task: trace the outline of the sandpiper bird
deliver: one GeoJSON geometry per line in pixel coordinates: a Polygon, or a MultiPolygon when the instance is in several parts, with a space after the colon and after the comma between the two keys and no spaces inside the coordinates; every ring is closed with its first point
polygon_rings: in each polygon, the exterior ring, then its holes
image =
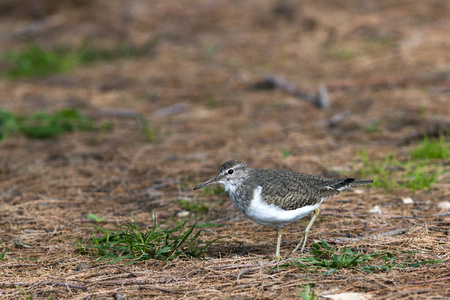
{"type": "Polygon", "coordinates": [[[300,241],[292,252],[296,252],[300,246],[303,253],[309,231],[319,213],[319,205],[327,198],[339,194],[342,190],[352,187],[372,183],[374,180],[356,180],[352,178],[322,178],[302,173],[285,170],[251,169],[242,161],[232,160],[224,163],[220,168],[216,176],[200,184],[193,189],[196,190],[208,185],[221,182],[229,193],[231,200],[236,208],[254,222],[267,226],[275,226],[277,234],[277,245],[275,258],[280,260],[281,227],[304,217],[314,211],[313,215],[300,241]]]}

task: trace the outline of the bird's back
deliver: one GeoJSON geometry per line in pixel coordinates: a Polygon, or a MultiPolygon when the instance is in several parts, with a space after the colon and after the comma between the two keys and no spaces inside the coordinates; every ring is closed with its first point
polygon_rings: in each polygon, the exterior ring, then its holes
{"type": "Polygon", "coordinates": [[[326,198],[339,194],[341,190],[349,187],[354,180],[353,178],[322,178],[315,176],[297,172],[285,170],[254,169],[254,185],[262,187],[262,198],[266,203],[276,205],[285,210],[294,210],[307,205],[314,205],[321,202],[326,198]]]}

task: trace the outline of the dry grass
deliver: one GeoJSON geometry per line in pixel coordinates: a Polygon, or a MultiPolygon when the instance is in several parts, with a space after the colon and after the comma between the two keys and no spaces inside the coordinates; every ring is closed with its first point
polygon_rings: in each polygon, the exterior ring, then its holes
{"type": "MultiPolygon", "coordinates": [[[[390,191],[372,188],[349,191],[324,203],[309,239],[308,248],[323,239],[341,252],[344,246],[363,252],[386,251],[396,254],[398,262],[440,260],[445,262],[409,267],[394,266],[387,272],[365,273],[356,268],[340,269],[333,272],[289,266],[278,266],[271,261],[275,250],[275,229],[256,225],[237,213],[226,195],[203,194],[191,190],[197,183],[212,176],[223,161],[240,158],[252,167],[285,168],[324,176],[355,175],[363,165],[359,152],[366,151],[372,160],[381,160],[390,152],[405,161],[424,135],[435,136],[450,127],[449,82],[450,40],[448,34],[450,8],[446,1],[423,2],[357,1],[330,2],[304,1],[298,6],[295,1],[248,1],[240,5],[226,1],[186,3],[182,1],[98,1],[86,8],[81,0],[71,5],[53,6],[42,0],[42,5],[24,10],[11,4],[8,10],[13,19],[5,15],[0,20],[3,50],[25,49],[30,39],[45,48],[60,45],[78,47],[91,38],[98,47],[113,48],[122,43],[138,46],[155,43],[148,55],[78,66],[74,71],[45,78],[0,81],[0,101],[3,109],[19,114],[76,106],[99,122],[113,122],[113,130],[69,133],[47,140],[32,140],[19,136],[8,137],[0,146],[0,253],[9,248],[0,263],[0,298],[17,299],[32,297],[47,299],[111,299],[115,293],[131,298],[186,299],[299,299],[298,290],[309,284],[318,296],[350,292],[363,293],[377,299],[444,299],[450,297],[450,272],[448,266],[450,247],[450,213],[438,209],[438,204],[448,200],[450,183],[448,160],[431,161],[443,171],[431,189],[415,191],[401,188],[390,191]],[[165,262],[148,260],[129,265],[124,261],[112,264],[78,252],[73,242],[92,237],[92,228],[97,225],[112,229],[133,215],[142,228],[152,226],[154,213],[161,222],[173,216],[167,227],[182,221],[221,224],[225,226],[204,229],[199,238],[206,242],[228,235],[223,243],[212,245],[205,260],[178,258],[165,262]],[[258,90],[253,87],[265,72],[281,75],[312,94],[321,82],[329,86],[331,105],[327,110],[321,110],[280,90],[258,90]],[[206,208],[196,213],[186,214],[178,199],[193,201],[206,208]],[[154,141],[150,143],[138,115],[146,116],[154,141]],[[327,126],[327,120],[347,111],[346,118],[327,126]],[[87,218],[89,212],[106,220],[97,224],[87,218]],[[404,204],[403,197],[412,197],[415,204],[404,204]],[[368,212],[377,205],[382,213],[368,212]]],[[[308,219],[284,228],[282,254],[287,254],[295,245],[308,219]]],[[[11,66],[2,63],[0,72],[11,66]]]]}

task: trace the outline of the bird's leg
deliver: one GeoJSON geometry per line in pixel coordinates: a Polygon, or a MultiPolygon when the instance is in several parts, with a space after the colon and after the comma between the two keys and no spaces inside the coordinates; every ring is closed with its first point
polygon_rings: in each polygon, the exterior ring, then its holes
{"type": "Polygon", "coordinates": [[[276,249],[275,260],[279,260],[281,259],[280,252],[281,236],[281,231],[280,227],[276,227],[277,237],[277,245],[276,249]]]}
{"type": "Polygon", "coordinates": [[[320,211],[319,207],[314,210],[314,213],[301,239],[295,248],[292,252],[292,254],[296,252],[300,246],[301,244],[302,246],[301,250],[300,252],[302,253],[304,249],[306,242],[308,234],[312,226],[320,211]]]}

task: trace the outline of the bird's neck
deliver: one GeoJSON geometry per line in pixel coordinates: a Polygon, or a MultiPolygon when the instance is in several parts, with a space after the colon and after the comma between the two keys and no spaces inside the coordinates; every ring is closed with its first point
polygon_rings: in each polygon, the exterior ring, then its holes
{"type": "Polygon", "coordinates": [[[244,179],[241,180],[227,181],[223,183],[224,185],[225,191],[227,191],[231,194],[235,194],[237,190],[241,187],[244,181],[244,179]]]}

